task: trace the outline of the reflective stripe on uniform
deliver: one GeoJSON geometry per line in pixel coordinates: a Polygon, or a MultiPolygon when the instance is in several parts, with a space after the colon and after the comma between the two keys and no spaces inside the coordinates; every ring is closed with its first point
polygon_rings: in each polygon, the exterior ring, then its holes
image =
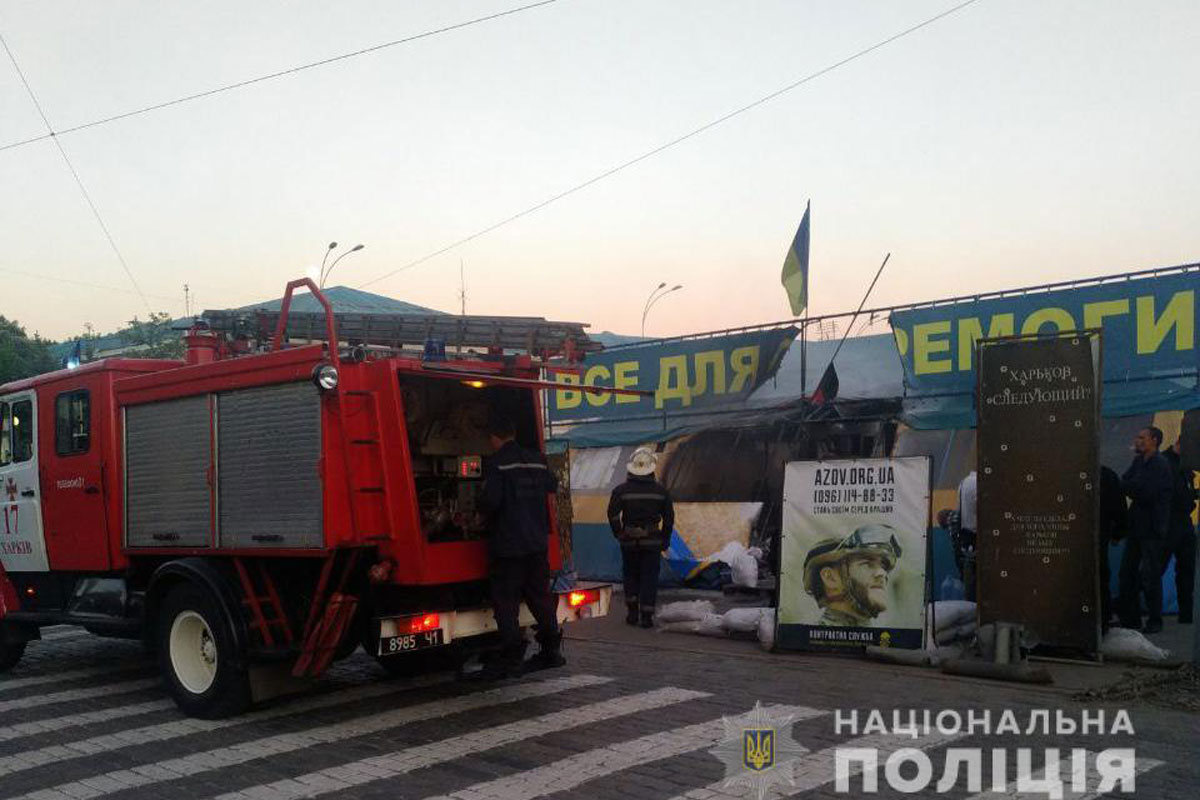
{"type": "Polygon", "coordinates": [[[655,500],[662,501],[666,499],[666,496],[662,494],[639,494],[629,493],[627,494],[621,495],[621,500],[655,500]]]}
{"type": "Polygon", "coordinates": [[[515,463],[500,465],[496,468],[499,470],[507,470],[523,468],[538,469],[546,470],[547,466],[544,464],[534,462],[536,463],[515,463]]]}

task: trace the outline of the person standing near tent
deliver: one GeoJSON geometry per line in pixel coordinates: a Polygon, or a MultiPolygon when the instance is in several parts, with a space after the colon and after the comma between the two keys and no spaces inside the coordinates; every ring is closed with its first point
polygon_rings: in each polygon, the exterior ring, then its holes
{"type": "Polygon", "coordinates": [[[1162,630],[1162,591],[1161,578],[1167,542],[1170,507],[1173,482],[1170,465],[1159,450],[1164,436],[1159,428],[1151,426],[1141,429],[1134,440],[1135,458],[1121,479],[1122,489],[1131,502],[1128,515],[1130,531],[1120,570],[1120,611],[1122,626],[1132,628],[1140,628],[1141,618],[1139,594],[1145,594],[1148,615],[1144,633],[1156,633],[1162,630]]]}
{"type": "Polygon", "coordinates": [[[626,624],[650,628],[653,624],[660,566],[660,554],[668,548],[674,523],[673,503],[669,491],[655,479],[656,454],[646,446],[636,450],[627,465],[627,480],[613,490],[608,507],[608,518],[613,532],[621,546],[624,587],[627,606],[626,624]]]}
{"type": "Polygon", "coordinates": [[[1191,517],[1197,498],[1193,471],[1185,467],[1182,458],[1182,435],[1163,454],[1171,466],[1173,479],[1167,549],[1162,564],[1164,572],[1171,555],[1176,559],[1175,580],[1179,610],[1178,619],[1179,624],[1192,624],[1193,613],[1196,548],[1196,532],[1191,517]]]}

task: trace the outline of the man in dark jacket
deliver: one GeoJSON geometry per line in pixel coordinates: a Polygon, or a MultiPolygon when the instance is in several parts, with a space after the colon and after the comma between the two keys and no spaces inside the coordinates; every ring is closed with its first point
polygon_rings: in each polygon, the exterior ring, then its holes
{"type": "Polygon", "coordinates": [[[1122,478],[1122,490],[1131,502],[1128,515],[1130,534],[1122,560],[1120,575],[1121,620],[1125,627],[1140,627],[1139,589],[1146,599],[1148,618],[1144,630],[1147,634],[1162,631],[1162,595],[1161,578],[1167,542],[1169,515],[1173,482],[1169,463],[1159,451],[1164,436],[1157,427],[1146,427],[1135,436],[1134,448],[1137,454],[1122,478]]]}
{"type": "Polygon", "coordinates": [[[1174,445],[1163,453],[1171,467],[1173,483],[1168,530],[1167,548],[1163,561],[1164,572],[1171,555],[1176,558],[1175,581],[1179,608],[1178,623],[1191,624],[1193,620],[1196,544],[1196,533],[1191,517],[1197,498],[1193,471],[1184,467],[1181,457],[1182,435],[1174,445]]]}
{"type": "Polygon", "coordinates": [[[489,421],[489,431],[494,452],[485,465],[484,474],[483,508],[488,517],[491,596],[501,642],[501,655],[478,675],[484,680],[519,676],[523,669],[523,658],[527,645],[519,626],[520,602],[524,600],[535,619],[540,650],[530,661],[530,668],[560,667],[566,662],[561,653],[561,633],[557,621],[557,604],[549,589],[549,568],[547,555],[550,529],[548,497],[556,491],[557,480],[540,453],[523,448],[515,442],[515,428],[510,420],[496,415],[489,421]]]}
{"type": "Polygon", "coordinates": [[[644,628],[652,628],[657,592],[661,553],[669,547],[674,521],[673,503],[668,491],[655,480],[656,456],[650,448],[638,448],[627,465],[627,480],[613,490],[608,507],[608,518],[613,532],[621,546],[625,596],[627,604],[626,624],[639,624],[644,628]]]}

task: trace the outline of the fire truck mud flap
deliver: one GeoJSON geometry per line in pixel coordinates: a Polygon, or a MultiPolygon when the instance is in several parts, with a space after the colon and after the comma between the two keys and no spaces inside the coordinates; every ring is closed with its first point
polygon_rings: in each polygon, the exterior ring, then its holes
{"type": "MultiPolygon", "coordinates": [[[[375,641],[365,643],[367,651],[382,660],[402,660],[408,655],[454,645],[470,650],[476,641],[485,641],[498,630],[493,611],[490,607],[429,612],[413,615],[377,617],[371,629],[379,631],[375,641]]],[[[567,624],[582,619],[608,615],[613,586],[601,583],[581,583],[570,590],[555,592],[558,601],[557,616],[560,624],[567,624]]],[[[519,619],[522,628],[534,625],[535,621],[527,606],[522,602],[519,619]]]]}

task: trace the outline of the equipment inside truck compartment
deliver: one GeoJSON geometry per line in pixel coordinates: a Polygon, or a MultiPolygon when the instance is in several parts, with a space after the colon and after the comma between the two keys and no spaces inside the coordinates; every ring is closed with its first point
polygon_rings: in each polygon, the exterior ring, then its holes
{"type": "Polygon", "coordinates": [[[482,538],[487,524],[480,509],[483,480],[483,458],[492,452],[487,427],[491,414],[500,414],[511,420],[516,428],[518,443],[533,449],[538,449],[538,431],[532,391],[524,388],[488,385],[486,379],[429,377],[401,375],[400,379],[422,529],[429,542],[448,542],[482,538]]]}

